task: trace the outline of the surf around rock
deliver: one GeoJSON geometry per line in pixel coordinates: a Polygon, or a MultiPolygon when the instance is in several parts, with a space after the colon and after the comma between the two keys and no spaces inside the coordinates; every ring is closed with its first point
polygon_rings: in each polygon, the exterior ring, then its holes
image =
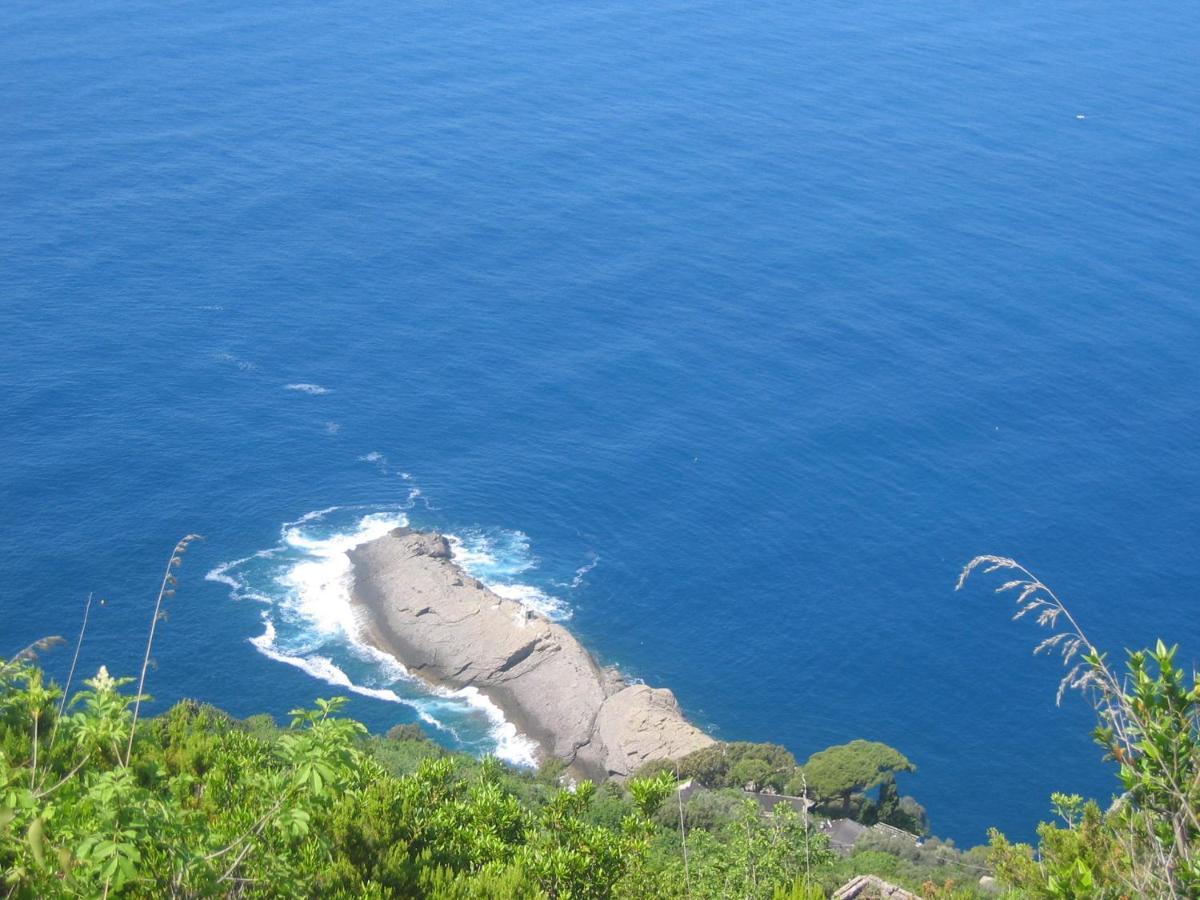
{"type": "Polygon", "coordinates": [[[354,579],[352,595],[365,640],[397,658],[411,673],[433,685],[451,688],[474,687],[486,695],[519,730],[538,743],[543,754],[565,761],[576,774],[595,779],[627,777],[648,761],[679,758],[714,741],[686,719],[670,690],[627,683],[614,668],[601,667],[569,631],[515,601],[499,596],[455,564],[450,544],[442,534],[399,528],[349,551],[354,579]]]}

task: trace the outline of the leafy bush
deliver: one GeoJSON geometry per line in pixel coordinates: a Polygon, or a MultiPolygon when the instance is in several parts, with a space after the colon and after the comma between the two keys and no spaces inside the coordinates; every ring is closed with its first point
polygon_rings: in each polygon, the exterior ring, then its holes
{"type": "Polygon", "coordinates": [[[407,741],[427,742],[429,737],[423,728],[418,723],[402,723],[392,727],[385,733],[388,740],[400,742],[407,741]]]}
{"type": "Polygon", "coordinates": [[[1035,647],[1035,653],[1055,652],[1069,669],[1059,683],[1058,699],[1068,690],[1081,690],[1096,711],[1098,722],[1093,735],[1108,759],[1117,763],[1122,795],[1107,813],[1073,795],[1054,794],[1051,801],[1066,827],[1044,823],[1039,829],[1038,863],[1031,847],[1009,844],[1002,834],[992,832],[993,859],[1000,879],[1030,896],[1125,896],[1200,897],[1200,675],[1193,673],[1190,679],[1174,660],[1178,650],[1159,641],[1153,649],[1129,652],[1124,678],[1108,664],[1106,655],[1097,650],[1060,598],[1053,591],[1013,559],[984,555],[971,561],[958,579],[960,589],[975,570],[1007,572],[1011,577],[995,591],[1012,596],[1017,605],[1016,619],[1032,614],[1038,625],[1052,632],[1035,647]]]}
{"type": "Polygon", "coordinates": [[[673,765],[660,761],[651,764],[640,776],[655,771],[676,770],[680,778],[693,780],[706,787],[715,788],[735,787],[743,788],[752,783],[759,789],[769,788],[781,792],[796,769],[796,759],[787,749],[777,744],[742,742],[723,742],[709,746],[685,756],[673,765]]]}
{"type": "Polygon", "coordinates": [[[129,679],[113,679],[103,668],[57,717],[58,692],[35,667],[20,659],[0,665],[0,864],[9,896],[285,896],[604,897],[637,872],[655,829],[650,817],[675,785],[673,778],[633,782],[620,822],[587,820],[596,789],[588,782],[553,793],[539,809],[525,807],[507,785],[519,779],[494,760],[467,764],[440,751],[419,761],[411,774],[392,775],[380,760],[422,743],[365,737],[363,725],[337,716],[345,700],[320,700],[314,708],[293,710],[291,726],[272,732],[265,718],[239,724],[212,707],[185,701],[158,719],[145,720],[131,744],[136,698],[121,691],[129,679]]]}
{"type": "MultiPolygon", "coordinates": [[[[739,818],[746,798],[742,791],[732,789],[703,790],[693,794],[683,803],[684,826],[686,831],[699,830],[718,832],[739,818]]],[[[665,829],[677,829],[679,825],[679,810],[675,802],[663,804],[655,817],[655,822],[665,829]]]]}

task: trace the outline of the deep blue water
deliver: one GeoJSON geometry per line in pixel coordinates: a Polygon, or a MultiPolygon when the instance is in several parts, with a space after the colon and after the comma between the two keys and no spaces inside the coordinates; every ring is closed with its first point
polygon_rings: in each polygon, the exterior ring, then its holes
{"type": "MultiPolygon", "coordinates": [[[[425,713],[472,750],[489,747],[488,723],[459,701],[422,697],[338,637],[336,582],[311,581],[301,603],[295,566],[337,559],[323,542],[374,513],[453,530],[496,584],[543,595],[601,658],[677,693],[688,713],[719,737],[783,742],[799,756],[860,735],[897,745],[921,767],[903,786],[929,807],[936,832],[973,844],[991,823],[1027,838],[1055,789],[1107,797],[1115,783],[1087,738],[1088,709],[1075,697],[1055,709],[1056,663],[1029,657],[1036,634],[982,587],[954,595],[957,570],[980,551],[1018,556],[1065,595],[1098,644],[1115,650],[1165,636],[1200,656],[1196,544],[1200,486],[1199,23],[1186,4],[850,2],[280,3],[7,0],[0,12],[0,654],[48,632],[74,636],[87,591],[106,597],[84,647],[84,668],[134,672],[163,562],[179,535],[200,531],[155,650],[154,709],[193,695],[242,714],[288,708],[341,690],[260,651],[268,616],[276,652],[409,702],[355,695],[350,712],[378,730],[425,713]],[[302,525],[281,543],[283,524],[331,507],[302,525]]],[[[45,658],[61,676],[69,650],[45,658]]]]}

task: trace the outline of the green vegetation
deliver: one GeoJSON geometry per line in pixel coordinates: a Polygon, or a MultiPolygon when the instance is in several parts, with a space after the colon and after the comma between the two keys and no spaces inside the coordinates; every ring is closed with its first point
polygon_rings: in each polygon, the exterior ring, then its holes
{"type": "Polygon", "coordinates": [[[889,789],[880,802],[887,800],[890,810],[898,809],[898,798],[893,799],[896,792],[894,779],[895,773],[915,771],[916,767],[898,751],[882,743],[854,739],[849,743],[828,748],[811,756],[791,784],[804,786],[819,801],[840,799],[844,809],[848,811],[852,794],[885,785],[889,789]]]}
{"type": "Polygon", "coordinates": [[[128,755],[136,698],[102,668],[68,704],[26,655],[0,665],[0,861],[8,896],[259,896],[498,898],[569,897],[759,898],[824,896],[850,873],[877,871],[913,888],[940,874],[939,884],[957,877],[960,869],[938,864],[897,866],[897,857],[874,851],[844,861],[831,854],[827,838],[784,804],[768,817],[738,789],[717,789],[676,802],[674,775],[635,779],[626,786],[581,784],[566,790],[551,773],[525,773],[444,750],[413,728],[396,728],[387,736],[369,736],[360,724],[338,716],[344,700],[319,700],[313,709],[296,709],[286,729],[262,715],[239,721],[212,707],[185,701],[158,718],[142,719],[128,755]]]}
{"type": "Polygon", "coordinates": [[[1036,646],[1035,653],[1057,652],[1068,670],[1059,684],[1059,700],[1066,690],[1081,690],[1097,712],[1098,722],[1092,734],[1110,761],[1116,762],[1122,792],[1106,811],[1076,795],[1053,794],[1052,805],[1062,824],[1041,824],[1037,851],[1026,845],[1012,845],[1000,832],[992,831],[990,859],[1001,882],[1018,890],[1022,896],[1054,898],[1095,897],[1200,897],[1200,675],[1187,676],[1176,664],[1177,649],[1159,641],[1154,649],[1129,653],[1124,678],[1109,666],[1106,655],[1096,649],[1059,597],[1026,569],[1007,557],[983,556],[971,561],[959,579],[959,588],[978,567],[986,572],[1007,571],[1014,576],[995,590],[1016,599],[1016,619],[1032,614],[1039,625],[1053,632],[1036,646]]]}
{"type": "Polygon", "coordinates": [[[952,841],[933,838],[917,843],[898,836],[868,831],[855,844],[854,853],[834,867],[835,880],[843,883],[855,875],[865,873],[875,874],[892,883],[909,886],[929,900],[935,897],[968,897],[986,895],[977,888],[980,877],[992,873],[987,861],[987,848],[976,847],[966,851],[959,851],[952,841]]]}
{"type": "Polygon", "coordinates": [[[691,753],[676,762],[658,761],[648,765],[638,774],[645,777],[664,771],[676,773],[680,779],[691,780],[710,788],[733,788],[782,792],[798,767],[794,756],[782,746],[766,743],[734,742],[722,742],[691,753]]]}
{"type": "Polygon", "coordinates": [[[341,700],[319,701],[314,709],[295,710],[289,729],[268,728],[261,718],[241,724],[212,708],[184,702],[160,718],[142,721],[125,764],[136,699],[103,670],[75,697],[62,719],[55,718],[59,694],[31,664],[9,661],[0,672],[0,861],[12,896],[375,896],[609,896],[638,870],[655,830],[649,817],[672,791],[673,781],[662,779],[631,783],[617,828],[593,824],[585,818],[596,789],[586,781],[570,792],[518,777],[490,758],[478,763],[449,756],[426,741],[367,739],[360,724],[336,716],[341,700]]]}
{"type": "MultiPolygon", "coordinates": [[[[647,765],[637,774],[646,778],[665,772],[712,789],[731,788],[779,793],[813,800],[815,810],[823,815],[852,818],[867,825],[883,822],[921,836],[929,831],[925,809],[911,797],[900,797],[895,780],[896,773],[915,771],[915,766],[897,750],[881,743],[858,740],[815,753],[802,767],[784,747],[768,743],[730,742],[717,744],[695,752],[675,762],[659,761],[647,765]],[[880,791],[877,800],[866,794],[877,787],[880,791]]],[[[713,799],[704,802],[719,803],[713,799]]]]}
{"type": "Polygon", "coordinates": [[[1056,823],[1041,824],[1036,849],[992,832],[990,846],[964,852],[939,839],[915,840],[928,829],[921,806],[898,793],[894,777],[915,768],[899,751],[879,743],[858,740],[814,754],[802,767],[783,746],[740,742],[714,745],[673,763],[653,764],[626,785],[570,783],[558,765],[531,774],[447,751],[429,740],[418,725],[400,725],[379,737],[341,714],[345,699],[318,700],[313,709],[293,709],[287,728],[262,715],[239,721],[210,706],[184,701],[156,719],[140,716],[154,630],[190,537],[175,547],[156,603],[137,689],[102,669],[71,697],[65,688],[49,683],[35,661],[57,641],[46,639],[0,664],[0,861],[6,897],[428,897],[450,900],[549,898],[733,898],[815,900],[857,875],[874,874],[929,899],[990,897],[1061,898],[1200,897],[1200,679],[1179,669],[1175,647],[1130,653],[1124,677],[1115,674],[1052,591],[1010,559],[982,556],[964,571],[1010,569],[1020,576],[998,588],[1016,595],[1019,613],[1055,630],[1037,649],[1057,651],[1069,668],[1059,690],[1082,689],[1098,711],[1094,736],[1117,767],[1122,793],[1107,810],[1076,795],[1052,795],[1056,823]],[[745,789],[783,791],[854,813],[860,821],[898,824],[911,835],[881,826],[865,831],[851,850],[835,855],[817,821],[780,802],[767,814],[745,789]],[[705,787],[684,799],[680,778],[705,787]]]}

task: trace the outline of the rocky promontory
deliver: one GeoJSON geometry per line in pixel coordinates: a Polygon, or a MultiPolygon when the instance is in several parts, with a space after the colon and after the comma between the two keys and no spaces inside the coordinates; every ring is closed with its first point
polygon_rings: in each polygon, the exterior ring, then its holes
{"type": "Polygon", "coordinates": [[[514,601],[499,596],[454,563],[450,543],[440,534],[400,528],[350,550],[354,581],[352,598],[360,614],[365,639],[399,659],[413,674],[434,685],[455,688],[473,686],[490,698],[519,730],[537,742],[545,754],[564,760],[577,774],[595,779],[626,777],[648,761],[681,757],[714,741],[685,719],[671,691],[626,683],[614,669],[601,667],[568,630],[514,601]]]}

